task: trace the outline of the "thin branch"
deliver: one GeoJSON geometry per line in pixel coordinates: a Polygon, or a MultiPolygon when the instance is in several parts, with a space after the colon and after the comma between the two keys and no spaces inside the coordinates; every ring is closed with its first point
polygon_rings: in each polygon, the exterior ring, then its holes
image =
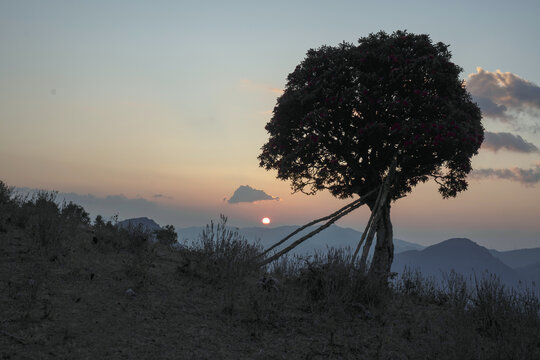
{"type": "MultiPolygon", "coordinates": [[[[297,240],[286,248],[275,254],[271,257],[263,261],[260,265],[261,266],[267,265],[268,263],[272,262],[293,249],[309,238],[315,235],[328,227],[336,221],[354,210],[365,204],[367,200],[368,196],[367,195],[357,200],[357,203],[350,207],[346,210],[333,217],[326,223],[315,230],[297,240]]],[[[377,189],[373,189],[369,194],[372,194],[377,189]]]]}
{"type": "Polygon", "coordinates": [[[367,259],[367,257],[372,244],[375,233],[377,229],[378,223],[382,213],[383,206],[386,206],[388,196],[390,192],[390,183],[394,180],[395,172],[397,161],[395,157],[394,160],[390,168],[387,176],[385,180],[382,185],[380,199],[379,197],[378,202],[374,207],[372,211],[373,218],[366,241],[364,246],[360,263],[361,268],[365,270],[367,259]]]}
{"type": "MultiPolygon", "coordinates": [[[[365,239],[366,235],[369,231],[372,225],[372,223],[374,215],[374,211],[372,211],[369,219],[365,229],[360,240],[352,258],[351,262],[353,265],[355,261],[358,253],[365,239]]],[[[383,187],[381,186],[378,193],[374,208],[375,210],[378,206],[379,201],[380,203],[380,199],[382,192],[383,187]]]]}
{"type": "Polygon", "coordinates": [[[314,220],[307,224],[299,228],[266,250],[258,256],[260,257],[264,256],[274,249],[282,244],[293,236],[300,232],[308,227],[318,223],[332,218],[347,210],[349,208],[355,206],[359,202],[370,197],[378,189],[374,189],[366,194],[365,196],[358,199],[352,202],[331,214],[327,216],[314,220]]]}
{"type": "MultiPolygon", "coordinates": [[[[362,270],[366,268],[367,257],[369,253],[369,249],[370,249],[374,238],[375,232],[377,229],[377,225],[370,227],[368,236],[367,237],[366,242],[364,246],[360,262],[360,266],[362,270]]],[[[377,213],[375,214],[373,223],[378,224],[379,218],[380,220],[380,215],[381,213],[380,208],[378,208],[373,211],[377,213]]]]}

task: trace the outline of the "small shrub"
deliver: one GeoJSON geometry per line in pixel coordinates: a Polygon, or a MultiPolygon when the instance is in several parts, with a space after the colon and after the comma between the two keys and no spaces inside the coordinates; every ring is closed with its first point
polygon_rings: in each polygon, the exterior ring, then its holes
{"type": "Polygon", "coordinates": [[[147,246],[149,243],[153,235],[151,231],[148,230],[141,224],[134,226],[130,224],[125,228],[120,228],[119,233],[120,237],[123,241],[119,242],[123,245],[128,248],[128,250],[136,251],[147,246]]]}
{"type": "Polygon", "coordinates": [[[189,255],[196,264],[189,266],[192,268],[197,267],[198,275],[208,281],[213,282],[223,279],[235,281],[254,271],[258,271],[259,267],[257,257],[261,251],[260,247],[256,244],[251,244],[237,231],[231,229],[226,226],[227,218],[221,214],[219,223],[215,226],[213,221],[202,231],[197,242],[193,246],[189,248],[189,255]]]}
{"type": "Polygon", "coordinates": [[[326,255],[316,252],[312,259],[306,261],[306,266],[300,270],[299,280],[306,293],[308,302],[319,305],[322,309],[326,309],[344,301],[351,297],[351,279],[353,268],[350,264],[350,252],[346,253],[340,249],[338,250],[330,248],[326,255]]]}
{"type": "Polygon", "coordinates": [[[520,284],[520,286],[516,292],[517,308],[518,313],[524,318],[526,322],[533,326],[540,322],[540,299],[538,290],[535,286],[534,282],[531,287],[520,284]]]}
{"type": "Polygon", "coordinates": [[[512,328],[517,324],[516,317],[520,312],[520,307],[516,297],[516,293],[514,289],[507,289],[496,274],[490,274],[486,273],[480,278],[475,277],[475,284],[473,300],[474,307],[472,313],[479,325],[479,330],[484,332],[491,336],[497,337],[501,335],[504,329],[512,328]]]}
{"type": "Polygon", "coordinates": [[[450,273],[443,273],[442,289],[440,291],[440,297],[444,297],[448,303],[460,310],[465,310],[470,301],[471,295],[469,291],[465,277],[453,270],[451,270],[450,273]]]}
{"type": "Polygon", "coordinates": [[[175,231],[174,226],[170,225],[166,225],[161,229],[156,231],[155,233],[157,241],[161,244],[167,245],[169,246],[177,243],[178,239],[178,235],[175,231]]]}
{"type": "Polygon", "coordinates": [[[356,265],[351,264],[352,255],[349,249],[337,249],[331,248],[325,253],[316,252],[312,257],[302,257],[296,256],[292,259],[288,258],[279,259],[270,269],[269,274],[281,280],[282,284],[288,284],[289,291],[303,294],[305,304],[310,311],[335,312],[348,308],[352,310],[381,305],[389,296],[389,288],[379,282],[373,281],[356,265]]]}
{"type": "Polygon", "coordinates": [[[402,294],[414,297],[419,300],[430,302],[440,302],[440,292],[435,281],[431,278],[425,278],[417,268],[413,270],[407,267],[406,267],[396,283],[394,284],[395,290],[402,294]]]}
{"type": "Polygon", "coordinates": [[[58,192],[41,190],[36,192],[32,198],[31,202],[24,204],[21,210],[28,212],[29,216],[28,220],[30,225],[30,229],[35,239],[43,246],[59,242],[62,234],[62,225],[60,219],[60,214],[59,207],[56,201],[57,193],[58,192]]]}
{"type": "Polygon", "coordinates": [[[308,259],[307,257],[298,255],[297,254],[293,255],[285,254],[270,264],[268,264],[266,271],[272,275],[272,276],[285,281],[299,276],[303,267],[302,263],[305,264],[308,259]]]}
{"type": "Polygon", "coordinates": [[[149,278],[149,270],[155,260],[156,256],[154,249],[154,244],[150,241],[153,235],[151,231],[150,231],[140,224],[136,226],[129,225],[128,227],[118,229],[117,236],[114,244],[115,246],[127,249],[131,254],[131,258],[126,265],[126,275],[130,276],[135,282],[135,287],[139,289],[147,285],[149,278]]]}
{"type": "Polygon", "coordinates": [[[61,209],[61,215],[64,221],[65,221],[69,224],[76,225],[81,224],[90,225],[90,220],[89,213],[85,211],[83,207],[72,202],[67,203],[63,202],[61,209]]]}
{"type": "Polygon", "coordinates": [[[13,192],[14,188],[6,185],[3,181],[0,180],[0,206],[2,205],[6,205],[10,202],[13,195],[13,192]]]}
{"type": "Polygon", "coordinates": [[[92,240],[95,246],[97,246],[100,251],[105,252],[112,250],[118,250],[128,247],[128,240],[129,234],[124,231],[123,235],[117,225],[117,219],[115,216],[112,221],[110,220],[106,221],[101,215],[97,215],[92,226],[93,233],[92,240]]]}
{"type": "Polygon", "coordinates": [[[10,223],[12,221],[12,217],[18,205],[13,201],[14,195],[14,188],[6,185],[3,181],[0,180],[0,232],[7,232],[7,223],[10,223]]]}

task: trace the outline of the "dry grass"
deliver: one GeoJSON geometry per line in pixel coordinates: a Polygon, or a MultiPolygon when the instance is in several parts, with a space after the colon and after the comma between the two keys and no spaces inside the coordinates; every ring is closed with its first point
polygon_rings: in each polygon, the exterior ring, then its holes
{"type": "MultiPolygon", "coordinates": [[[[417,274],[407,273],[387,286],[372,283],[350,265],[348,252],[333,250],[310,259],[284,259],[268,269],[259,269],[253,257],[261,250],[226,227],[225,217],[216,225],[211,223],[194,246],[173,247],[166,243],[152,243],[142,229],[118,229],[113,222],[98,221],[92,226],[80,210],[64,205],[40,204],[52,213],[36,219],[36,198],[17,201],[3,198],[0,185],[0,354],[3,359],[193,359],[529,359],[540,358],[539,299],[531,289],[514,292],[502,289],[496,278],[479,279],[475,285],[467,287],[458,275],[450,274],[444,287],[438,288],[417,274]]],[[[49,203],[52,195],[42,194],[49,203]]]]}

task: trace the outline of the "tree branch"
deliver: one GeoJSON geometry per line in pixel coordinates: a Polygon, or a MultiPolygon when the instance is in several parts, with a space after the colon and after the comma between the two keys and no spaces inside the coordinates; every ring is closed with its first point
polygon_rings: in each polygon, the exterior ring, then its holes
{"type": "Polygon", "coordinates": [[[328,222],[297,240],[286,248],[275,254],[269,258],[262,261],[260,265],[261,266],[267,265],[268,263],[272,262],[293,249],[309,238],[315,235],[328,227],[342,217],[365,204],[370,196],[374,194],[377,189],[374,189],[367,194],[359,199],[358,199],[332,214],[323,218],[315,220],[308,224],[298,229],[264,252],[261,256],[267,254],[271,250],[280,245],[295,234],[309,226],[324,220],[330,219],[328,222]]]}

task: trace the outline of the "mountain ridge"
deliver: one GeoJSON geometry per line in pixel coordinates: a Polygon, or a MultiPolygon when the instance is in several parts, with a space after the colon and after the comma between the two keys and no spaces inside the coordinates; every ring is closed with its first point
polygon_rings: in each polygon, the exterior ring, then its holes
{"type": "Polygon", "coordinates": [[[417,269],[425,276],[431,277],[438,281],[443,280],[445,274],[453,270],[471,279],[475,279],[482,278],[487,273],[497,275],[504,285],[515,286],[522,282],[530,282],[540,280],[538,277],[540,273],[540,261],[538,265],[538,273],[536,265],[531,268],[524,267],[519,270],[511,267],[500,259],[496,257],[486,248],[466,238],[452,238],[425,248],[422,250],[414,250],[396,254],[392,266],[392,271],[399,273],[404,272],[406,268],[413,270],[417,269]]]}
{"type": "MultiPolygon", "coordinates": [[[[499,251],[484,247],[467,238],[451,238],[428,247],[399,239],[394,239],[395,252],[392,271],[402,274],[406,267],[419,270],[426,276],[430,276],[437,280],[442,280],[444,274],[454,270],[469,278],[482,277],[487,272],[497,275],[504,284],[515,286],[521,281],[529,283],[540,283],[540,248],[499,251]]],[[[355,249],[362,233],[354,229],[333,224],[328,228],[307,240],[292,251],[292,254],[303,255],[311,255],[315,252],[324,252],[330,247],[355,249]]],[[[300,227],[296,225],[284,225],[275,227],[246,227],[242,228],[227,226],[229,230],[238,231],[249,243],[257,242],[266,249],[300,227]]],[[[192,243],[197,241],[202,231],[207,226],[193,226],[184,228],[176,228],[180,243],[192,243]]],[[[146,217],[123,220],[120,224],[137,223],[141,222],[162,228],[154,221],[146,217]]],[[[280,249],[318,227],[312,226],[297,234],[279,248],[280,249]]],[[[374,244],[370,250],[370,256],[373,252],[374,244]]]]}

